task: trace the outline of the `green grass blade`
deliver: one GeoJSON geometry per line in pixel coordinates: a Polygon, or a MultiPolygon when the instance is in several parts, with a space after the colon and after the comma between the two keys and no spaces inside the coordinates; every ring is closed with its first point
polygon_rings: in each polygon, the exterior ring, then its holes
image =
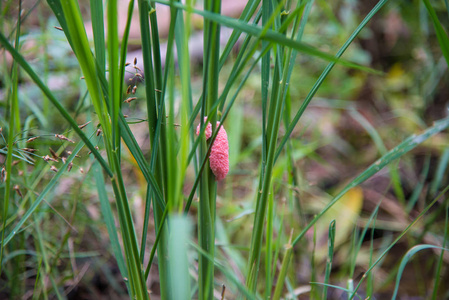
{"type": "MultiPolygon", "coordinates": [[[[121,76],[119,72],[119,49],[118,26],[118,19],[117,17],[118,13],[117,0],[107,0],[107,6],[108,50],[108,57],[109,61],[108,68],[109,80],[108,85],[109,89],[108,91],[110,104],[111,114],[112,136],[112,144],[113,150],[119,153],[120,143],[119,116],[121,104],[121,96],[120,92],[121,88],[121,84],[120,80],[121,76]]],[[[104,133],[107,137],[107,132],[104,133]]]]}
{"type": "Polygon", "coordinates": [[[128,43],[129,34],[131,26],[132,17],[134,9],[134,1],[129,1],[127,19],[125,28],[121,44],[120,57],[120,91],[119,95],[123,95],[123,86],[125,85],[124,81],[125,73],[126,58],[128,43]]]}
{"type": "Polygon", "coordinates": [[[289,242],[289,243],[285,245],[285,252],[281,267],[280,274],[279,272],[278,280],[276,285],[274,294],[272,299],[276,300],[280,300],[287,274],[288,270],[288,267],[292,258],[293,250],[293,245],[289,242]]]}
{"type": "MultiPolygon", "coordinates": [[[[418,201],[423,190],[426,185],[426,180],[427,180],[430,167],[431,156],[427,155],[425,159],[422,171],[420,175],[419,181],[416,185],[414,189],[412,194],[408,200],[405,208],[405,212],[407,215],[411,212],[415,205],[418,201]]],[[[429,194],[433,196],[435,195],[433,194],[429,194]]]]}
{"type": "Polygon", "coordinates": [[[401,261],[396,278],[396,282],[395,287],[392,298],[392,300],[396,299],[399,287],[400,281],[402,277],[403,272],[409,260],[418,252],[427,249],[439,249],[445,251],[449,250],[442,247],[440,247],[433,245],[417,245],[412,248],[408,251],[407,252],[401,261]]]}
{"type": "Polygon", "coordinates": [[[72,39],[68,30],[66,29],[68,28],[66,19],[64,15],[61,3],[61,0],[47,0],[47,2],[50,8],[51,8],[59,23],[63,29],[69,43],[72,49],[74,49],[72,41],[72,39]]]}
{"type": "Polygon", "coordinates": [[[444,30],[442,25],[437,16],[435,11],[431,5],[429,0],[423,0],[425,6],[430,16],[433,23],[434,27],[441,50],[445,58],[448,65],[449,67],[449,38],[447,34],[444,30]]]}
{"type": "Polygon", "coordinates": [[[102,171],[98,162],[94,162],[91,169],[95,179],[102,212],[103,216],[108,232],[111,243],[111,246],[119,268],[121,274],[123,278],[128,278],[128,274],[126,266],[121,249],[117,233],[116,227],[112,210],[110,205],[105,186],[105,183],[102,171]]]}
{"type": "Polygon", "coordinates": [[[136,161],[144,177],[147,181],[152,187],[154,193],[155,193],[158,206],[163,210],[165,208],[165,204],[163,200],[163,196],[155,177],[150,170],[150,167],[139,146],[131,130],[127,124],[125,119],[121,113],[120,116],[120,121],[121,131],[122,137],[129,150],[136,161]]]}
{"type": "Polygon", "coordinates": [[[157,247],[159,243],[165,223],[167,214],[168,212],[168,207],[166,207],[162,216],[160,222],[159,226],[157,228],[157,232],[155,241],[151,251],[149,260],[147,266],[144,276],[145,276],[145,280],[148,280],[149,272],[155,255],[157,247]]]}
{"type": "Polygon", "coordinates": [[[329,280],[332,268],[332,265],[334,253],[334,245],[335,239],[336,223],[334,219],[329,225],[328,242],[328,258],[327,258],[325,274],[323,291],[322,298],[323,299],[327,299],[327,284],[329,284],[329,280]]]}
{"type": "MultiPolygon", "coordinates": [[[[94,40],[95,54],[97,62],[99,66],[99,72],[104,74],[106,67],[105,37],[104,26],[103,1],[94,0],[90,0],[92,27],[94,40]]],[[[67,28],[67,26],[63,26],[62,29],[67,28]]],[[[64,17],[62,15],[60,18],[64,17]]]]}
{"type": "MultiPolygon", "coordinates": [[[[10,95],[10,100],[9,111],[10,109],[9,123],[8,142],[7,140],[8,148],[6,158],[6,169],[5,192],[4,194],[2,231],[0,257],[0,275],[2,274],[3,260],[5,245],[5,232],[8,216],[12,183],[11,185],[12,173],[12,160],[14,148],[13,149],[14,142],[15,130],[20,130],[20,114],[18,117],[19,111],[18,86],[18,67],[17,62],[14,61],[12,69],[12,91],[10,95]],[[16,128],[18,124],[19,128],[16,128]]],[[[19,41],[21,21],[20,12],[21,14],[22,1],[19,1],[19,11],[14,50],[18,51],[20,46],[19,41]]]]}
{"type": "MultiPolygon", "coordinates": [[[[442,250],[439,258],[435,272],[434,281],[434,285],[432,295],[432,300],[436,300],[437,299],[438,289],[440,284],[441,272],[444,261],[444,250],[442,250]]],[[[445,248],[447,243],[448,243],[449,233],[449,206],[447,203],[446,205],[446,209],[445,224],[444,228],[445,228],[443,241],[442,248],[445,248]]]]}
{"type": "Polygon", "coordinates": [[[446,170],[449,164],[449,147],[447,147],[444,151],[439,160],[438,166],[433,180],[431,184],[430,190],[430,194],[431,196],[435,196],[439,188],[440,188],[443,177],[446,173],[446,170]]]}
{"type": "Polygon", "coordinates": [[[108,112],[96,71],[96,64],[89,46],[89,44],[81,15],[80,9],[77,1],[63,1],[62,4],[63,13],[67,22],[67,29],[71,36],[75,54],[76,55],[82,71],[84,75],[86,84],[96,112],[103,130],[103,135],[105,137],[105,145],[109,158],[111,155],[111,136],[112,138],[111,124],[109,119],[108,112]]]}

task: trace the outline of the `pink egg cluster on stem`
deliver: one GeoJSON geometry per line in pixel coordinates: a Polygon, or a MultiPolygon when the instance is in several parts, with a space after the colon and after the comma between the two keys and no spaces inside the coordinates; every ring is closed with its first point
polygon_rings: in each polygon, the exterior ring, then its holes
{"type": "MultiPolygon", "coordinates": [[[[209,159],[210,163],[210,167],[215,176],[217,181],[219,181],[225,178],[229,170],[229,148],[228,143],[227,134],[223,126],[222,126],[219,131],[215,140],[211,148],[209,159]]],[[[205,132],[206,139],[210,138],[212,134],[212,127],[209,122],[206,127],[205,132]]],[[[197,127],[196,135],[199,135],[200,131],[200,123],[197,127]]],[[[217,129],[219,126],[221,122],[217,122],[217,129]]],[[[205,117],[205,122],[207,122],[207,117],[205,117]]]]}

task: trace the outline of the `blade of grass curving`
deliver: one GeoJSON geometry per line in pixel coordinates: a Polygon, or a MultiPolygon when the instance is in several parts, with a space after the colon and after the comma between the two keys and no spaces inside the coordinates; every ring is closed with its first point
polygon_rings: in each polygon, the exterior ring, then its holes
{"type": "Polygon", "coordinates": [[[407,252],[401,261],[396,278],[396,282],[395,287],[392,298],[392,300],[396,299],[399,287],[400,282],[404,269],[408,262],[417,252],[428,249],[439,249],[443,251],[447,251],[448,249],[441,247],[438,246],[425,244],[426,245],[419,245],[415,246],[408,251],[407,252]]]}
{"type": "MultiPolygon", "coordinates": [[[[434,285],[432,295],[432,300],[436,300],[437,299],[438,289],[439,288],[441,272],[444,261],[444,250],[442,250],[438,261],[436,269],[435,268],[434,285]]],[[[444,233],[442,248],[445,248],[448,242],[449,234],[448,236],[449,230],[449,204],[446,204],[446,213],[444,227],[445,228],[444,233]]]]}
{"type": "Polygon", "coordinates": [[[445,31],[444,30],[442,25],[437,16],[435,11],[431,5],[429,0],[423,0],[425,6],[430,16],[433,23],[434,27],[441,50],[446,61],[449,67],[449,38],[445,31]]]}
{"type": "Polygon", "coordinates": [[[349,300],[352,300],[355,296],[357,292],[364,280],[377,264],[382,261],[382,260],[395,244],[396,245],[399,241],[409,230],[412,227],[420,220],[422,216],[428,212],[433,205],[435,205],[442,196],[449,190],[449,186],[448,186],[436,197],[435,197],[433,201],[427,205],[421,213],[408,225],[390,245],[381,253],[377,259],[368,269],[361,278],[358,284],[355,288],[349,300]]]}
{"type": "Polygon", "coordinates": [[[336,225],[336,221],[334,220],[333,219],[329,225],[328,242],[328,258],[327,258],[325,274],[323,291],[322,295],[322,299],[327,299],[327,284],[329,284],[330,272],[331,274],[334,253],[334,249],[336,225]]]}
{"type": "MultiPolygon", "coordinates": [[[[304,100],[300,108],[293,119],[289,126],[286,130],[286,133],[279,145],[276,155],[276,161],[279,156],[284,146],[289,139],[292,132],[305,110],[323,82],[326,78],[335,65],[335,62],[330,62],[327,66],[317,80],[309,93],[304,100]]],[[[361,23],[357,27],[337,53],[335,56],[336,58],[340,58],[358,35],[361,31],[371,19],[389,0],[380,0],[375,6],[367,15],[361,23]]]]}
{"type": "Polygon", "coordinates": [[[413,135],[406,139],[400,144],[384,155],[348,184],[342,190],[320,213],[315,216],[312,220],[293,241],[293,245],[295,245],[326,211],[336,203],[344,195],[352,188],[362,183],[374,175],[391,162],[402,156],[429,138],[445,129],[449,126],[449,117],[435,122],[434,126],[427,129],[419,135],[413,135]]]}
{"type": "Polygon", "coordinates": [[[211,20],[223,26],[229,27],[249,34],[271,43],[280,45],[297,50],[297,51],[329,61],[343,65],[352,68],[372,73],[379,74],[379,72],[368,67],[362,66],[318,50],[315,48],[304,43],[293,40],[286,37],[282,34],[271,30],[262,29],[258,26],[250,25],[242,21],[207,11],[203,11],[177,3],[170,4],[168,1],[158,0],[157,3],[168,5],[173,5],[188,12],[198,14],[206,19],[211,20]]]}
{"type": "Polygon", "coordinates": [[[106,162],[84,133],[78,126],[78,125],[75,121],[66,110],[55,97],[49,89],[41,80],[38,75],[34,72],[30,65],[26,62],[22,55],[14,49],[1,32],[0,33],[0,42],[5,48],[13,57],[16,62],[17,62],[36,84],[58,110],[64,118],[70,124],[73,129],[83,141],[92,153],[100,163],[111,178],[113,175],[111,170],[106,162]]]}

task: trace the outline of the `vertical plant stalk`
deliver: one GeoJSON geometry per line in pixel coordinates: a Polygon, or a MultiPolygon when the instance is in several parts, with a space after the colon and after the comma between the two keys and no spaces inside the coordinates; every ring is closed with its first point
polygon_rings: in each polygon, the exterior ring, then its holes
{"type": "MultiPolygon", "coordinates": [[[[202,129],[204,124],[204,117],[208,115],[207,122],[211,123],[213,132],[216,128],[216,111],[210,111],[218,97],[219,57],[219,50],[220,26],[216,23],[210,20],[205,20],[204,25],[204,52],[203,83],[203,91],[201,117],[200,123],[202,129]]],[[[209,168],[201,175],[199,199],[198,234],[199,245],[210,257],[214,257],[215,251],[215,221],[216,199],[216,183],[215,176],[209,168]]],[[[199,293],[199,300],[211,299],[213,295],[214,264],[203,255],[199,255],[199,273],[198,277],[199,293]]],[[[221,9],[221,0],[206,0],[204,3],[204,10],[213,12],[219,14],[221,9]]],[[[206,140],[204,135],[200,135],[201,146],[200,147],[200,161],[208,155],[207,150],[206,140]]]]}
{"type": "MultiPolygon", "coordinates": [[[[162,163],[163,159],[158,146],[158,136],[157,132],[158,116],[157,108],[158,104],[156,100],[155,89],[155,84],[153,62],[153,58],[151,48],[149,15],[150,11],[150,3],[146,0],[138,0],[139,18],[141,33],[143,60],[145,79],[145,85],[148,121],[150,140],[152,149],[151,166],[151,170],[154,174],[158,185],[164,192],[164,180],[162,163]]],[[[168,237],[168,231],[167,226],[161,227],[163,225],[162,221],[165,220],[164,213],[164,209],[157,205],[153,196],[153,210],[155,226],[157,231],[161,230],[159,243],[157,244],[158,264],[161,299],[170,299],[170,289],[168,280],[169,276],[168,253],[167,245],[168,237]]],[[[150,204],[147,200],[146,206],[148,209],[150,204]]],[[[165,141],[165,135],[160,139],[165,141]]],[[[150,196],[146,198],[150,201],[150,196]]],[[[147,208],[145,212],[150,212],[147,208]]],[[[145,218],[149,217],[146,214],[145,218]]],[[[151,14],[155,13],[153,10],[151,14]]],[[[157,32],[152,33],[157,34],[157,32]]]]}
{"type": "MultiPolygon", "coordinates": [[[[70,33],[72,44],[82,70],[93,104],[102,126],[107,155],[110,167],[113,174],[111,181],[116,199],[116,203],[118,207],[120,224],[121,228],[126,260],[128,265],[131,289],[130,292],[131,296],[140,299],[148,299],[148,294],[140,262],[136,236],[131,214],[123,182],[117,149],[120,142],[118,132],[119,94],[119,86],[109,89],[109,99],[113,99],[112,108],[112,116],[108,115],[97,72],[96,71],[94,59],[90,50],[78,3],[74,1],[61,1],[62,8],[67,24],[67,29],[70,33]]],[[[114,49],[109,48],[110,52],[110,68],[109,73],[116,73],[110,75],[110,85],[118,82],[118,47],[114,49]]],[[[116,5],[115,1],[109,2],[108,12],[108,23],[112,30],[109,35],[116,35],[116,37],[111,37],[113,45],[115,40],[118,46],[118,35],[117,30],[113,30],[116,24],[116,20],[111,20],[116,17],[116,8],[112,8],[111,5],[116,5]]]]}
{"type": "MultiPolygon", "coordinates": [[[[0,261],[0,276],[2,272],[4,250],[5,248],[5,231],[11,193],[11,183],[12,159],[14,132],[15,126],[20,121],[15,119],[19,116],[18,89],[18,64],[14,59],[13,63],[11,80],[12,86],[12,91],[10,95],[10,114],[8,138],[8,147],[6,160],[5,197],[4,195],[3,211],[2,234],[1,240],[0,261]]],[[[19,42],[21,19],[21,13],[22,1],[20,0],[19,3],[19,8],[17,25],[15,43],[15,49],[18,53],[20,47],[19,42]]]]}
{"type": "Polygon", "coordinates": [[[332,268],[333,257],[334,251],[335,236],[336,228],[336,221],[334,220],[333,219],[329,225],[328,242],[328,257],[326,265],[324,284],[323,290],[322,299],[327,299],[327,292],[331,270],[332,268]]]}
{"type": "Polygon", "coordinates": [[[113,151],[119,152],[120,140],[120,132],[118,123],[120,107],[120,77],[118,64],[119,62],[119,51],[118,30],[117,17],[118,13],[117,8],[117,0],[108,0],[107,9],[108,45],[108,53],[109,63],[108,67],[109,71],[109,98],[112,115],[111,114],[112,136],[112,143],[113,151]]]}
{"type": "Polygon", "coordinates": [[[281,268],[276,286],[274,294],[272,299],[274,300],[278,300],[282,297],[281,296],[283,290],[285,279],[287,275],[288,269],[289,264],[292,257],[293,251],[293,245],[291,244],[292,238],[292,233],[291,235],[288,243],[284,246],[286,251],[285,252],[281,267],[281,268]]]}
{"type": "MultiPolygon", "coordinates": [[[[280,123],[286,87],[285,83],[286,81],[287,68],[283,66],[284,61],[283,56],[283,47],[278,46],[275,58],[275,66],[273,75],[270,104],[265,106],[268,111],[265,134],[263,137],[263,142],[266,146],[267,151],[266,158],[263,158],[261,172],[259,178],[259,183],[256,207],[251,245],[248,263],[247,284],[249,290],[255,292],[256,290],[262,246],[263,232],[267,207],[268,198],[272,183],[272,173],[275,161],[276,144],[280,123]]],[[[262,10],[269,10],[268,16],[270,16],[264,25],[264,31],[268,30],[272,23],[274,18],[284,5],[282,0],[278,5],[272,14],[269,0],[262,3],[262,10]]]]}

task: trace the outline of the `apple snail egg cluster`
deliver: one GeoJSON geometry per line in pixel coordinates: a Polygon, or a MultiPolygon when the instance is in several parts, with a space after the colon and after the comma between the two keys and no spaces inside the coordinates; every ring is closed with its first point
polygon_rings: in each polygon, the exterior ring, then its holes
{"type": "MultiPolygon", "coordinates": [[[[210,167],[215,176],[217,181],[224,179],[229,171],[229,150],[227,134],[223,126],[222,126],[219,131],[215,140],[212,146],[209,158],[210,163],[210,167]]],[[[210,138],[212,134],[212,127],[210,123],[208,123],[205,132],[206,139],[210,138]]],[[[200,123],[197,127],[196,135],[199,135],[200,131],[200,123]]],[[[219,126],[221,122],[217,122],[217,129],[219,126]]],[[[207,117],[205,117],[205,122],[207,122],[207,117]]]]}

